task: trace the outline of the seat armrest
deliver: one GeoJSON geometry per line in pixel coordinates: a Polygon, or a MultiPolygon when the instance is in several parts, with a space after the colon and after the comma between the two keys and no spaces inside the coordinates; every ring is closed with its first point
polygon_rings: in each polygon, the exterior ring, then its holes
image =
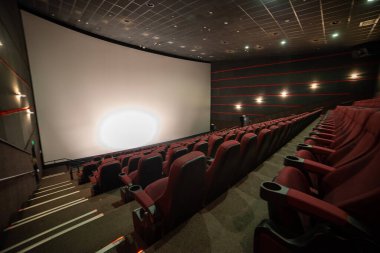
{"type": "Polygon", "coordinates": [[[309,133],[310,136],[315,135],[316,135],[321,138],[328,139],[333,139],[337,136],[334,134],[324,133],[316,131],[313,131],[309,133]]]}
{"type": "Polygon", "coordinates": [[[313,173],[324,176],[325,175],[331,172],[335,171],[335,168],[330,166],[325,165],[321,163],[315,162],[315,161],[294,156],[286,156],[284,160],[284,165],[287,166],[291,166],[299,169],[305,171],[313,173]]]}
{"type": "MultiPolygon", "coordinates": [[[[313,153],[313,154],[322,155],[330,155],[335,153],[336,151],[333,149],[328,148],[320,146],[314,145],[302,144],[298,144],[297,147],[297,151],[302,150],[307,150],[313,153]]],[[[312,138],[311,138],[312,140],[314,139],[312,138]]]]}
{"type": "Polygon", "coordinates": [[[369,233],[367,229],[361,223],[350,216],[347,212],[332,204],[297,190],[283,186],[270,181],[261,183],[260,192],[261,198],[269,202],[283,204],[291,208],[298,210],[303,213],[313,216],[337,226],[353,228],[357,231],[359,231],[368,235],[369,233]]]}
{"type": "Polygon", "coordinates": [[[125,173],[120,173],[119,176],[120,180],[126,185],[131,186],[129,185],[133,185],[133,182],[131,178],[125,173]]]}
{"type": "Polygon", "coordinates": [[[135,199],[141,206],[142,208],[152,216],[154,217],[156,215],[157,211],[154,201],[144,190],[139,190],[134,192],[133,192],[135,199]]]}
{"type": "Polygon", "coordinates": [[[321,145],[331,145],[335,142],[333,141],[332,140],[318,137],[309,137],[307,136],[303,139],[308,140],[312,140],[316,142],[321,145]]]}
{"type": "Polygon", "coordinates": [[[333,134],[336,132],[332,129],[330,129],[315,127],[317,128],[313,128],[314,132],[315,131],[331,134],[333,134]]]}

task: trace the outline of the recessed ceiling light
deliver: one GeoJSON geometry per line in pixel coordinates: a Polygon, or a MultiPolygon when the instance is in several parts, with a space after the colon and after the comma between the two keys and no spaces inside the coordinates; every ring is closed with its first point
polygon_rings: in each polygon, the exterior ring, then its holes
{"type": "Polygon", "coordinates": [[[244,49],[248,50],[250,48],[249,45],[245,45],[244,49]]]}
{"type": "Polygon", "coordinates": [[[77,22],[81,22],[80,18],[79,20],[78,18],[77,22]]]}
{"type": "Polygon", "coordinates": [[[334,33],[330,36],[333,38],[337,38],[339,35],[339,33],[337,32],[334,33]]]}
{"type": "Polygon", "coordinates": [[[282,45],[284,45],[288,42],[286,40],[282,40],[280,43],[282,45]]]}
{"type": "Polygon", "coordinates": [[[160,37],[158,36],[153,36],[152,38],[156,40],[160,39],[160,37]]]}
{"type": "Polygon", "coordinates": [[[195,49],[191,49],[192,52],[198,51],[195,49]]]}
{"type": "Polygon", "coordinates": [[[146,37],[149,36],[149,33],[145,32],[141,34],[146,37]]]}
{"type": "Polygon", "coordinates": [[[261,50],[259,49],[263,49],[263,46],[259,45],[256,45],[255,48],[261,50]]]}
{"type": "Polygon", "coordinates": [[[177,25],[173,25],[174,29],[175,28],[179,27],[177,25]]]}
{"type": "Polygon", "coordinates": [[[376,0],[367,0],[367,2],[374,2],[376,0]]]}
{"type": "Polygon", "coordinates": [[[87,25],[90,23],[88,22],[84,23],[87,25]]]}
{"type": "Polygon", "coordinates": [[[2,41],[0,41],[0,46],[1,48],[4,44],[3,45],[2,41]]]}
{"type": "Polygon", "coordinates": [[[288,19],[287,19],[283,22],[288,23],[291,21],[288,19]]]}
{"type": "Polygon", "coordinates": [[[281,93],[281,97],[287,97],[288,95],[288,91],[286,90],[282,90],[281,93]]]}
{"type": "Polygon", "coordinates": [[[215,56],[211,55],[210,54],[209,58],[213,58],[215,56]]]}
{"type": "Polygon", "coordinates": [[[336,25],[340,23],[340,20],[335,20],[329,23],[332,25],[336,25]]]}
{"type": "Polygon", "coordinates": [[[237,33],[241,32],[239,31],[241,30],[236,30],[237,33]]]}
{"type": "Polygon", "coordinates": [[[181,45],[180,48],[186,48],[186,46],[185,45],[181,45]]]}
{"type": "Polygon", "coordinates": [[[205,41],[208,39],[206,38],[204,38],[201,40],[205,41]]]}
{"type": "Polygon", "coordinates": [[[225,21],[224,24],[227,25],[228,23],[228,21],[225,21]]]}
{"type": "Polygon", "coordinates": [[[316,82],[312,82],[310,85],[310,89],[314,90],[318,88],[319,86],[320,85],[316,82]]]}
{"type": "Polygon", "coordinates": [[[169,44],[173,44],[175,42],[171,41],[166,42],[169,44]]]}
{"type": "Polygon", "coordinates": [[[151,8],[153,8],[155,6],[154,3],[150,2],[147,2],[146,5],[147,6],[151,8]]]}
{"type": "Polygon", "coordinates": [[[213,11],[208,11],[208,12],[211,16],[213,13],[213,11]]]}
{"type": "Polygon", "coordinates": [[[202,55],[206,55],[206,53],[202,52],[203,53],[199,53],[202,55]]]}

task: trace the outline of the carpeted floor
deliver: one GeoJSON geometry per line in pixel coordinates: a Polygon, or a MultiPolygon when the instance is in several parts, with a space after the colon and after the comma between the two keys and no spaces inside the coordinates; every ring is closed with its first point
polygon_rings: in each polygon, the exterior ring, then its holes
{"type": "MultiPolygon", "coordinates": [[[[15,252],[25,250],[29,252],[95,252],[122,235],[129,235],[133,232],[132,211],[139,205],[134,201],[120,206],[119,188],[94,197],[90,196],[90,183],[78,186],[76,180],[70,181],[70,176],[64,167],[45,173],[46,178],[42,180],[39,189],[24,206],[25,210],[15,213],[12,223],[47,211],[60,206],[64,208],[9,230],[2,233],[0,248],[0,253],[16,244],[15,247],[6,252],[15,252]],[[63,206],[73,202],[72,206],[63,206]],[[24,242],[17,246],[19,242],[24,242]]],[[[303,138],[310,130],[314,126],[315,122],[298,135],[242,180],[217,199],[145,251],[148,252],[252,252],[254,228],[267,216],[266,202],[259,198],[259,187],[261,182],[271,180],[283,166],[283,157],[294,153],[296,145],[303,142],[303,138]]]]}

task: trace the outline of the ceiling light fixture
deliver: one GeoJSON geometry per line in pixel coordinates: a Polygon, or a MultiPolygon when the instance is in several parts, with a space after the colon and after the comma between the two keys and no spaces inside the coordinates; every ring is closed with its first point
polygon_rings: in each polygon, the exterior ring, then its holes
{"type": "Polygon", "coordinates": [[[226,25],[228,25],[228,22],[226,21],[223,23],[226,25]]]}
{"type": "Polygon", "coordinates": [[[337,32],[333,33],[331,36],[332,38],[336,38],[339,37],[339,33],[337,32]]]}
{"type": "Polygon", "coordinates": [[[146,5],[147,6],[151,8],[153,8],[155,6],[154,3],[150,2],[147,2],[146,5]]]}
{"type": "Polygon", "coordinates": [[[171,41],[166,42],[169,44],[173,44],[175,42],[171,41]]]}
{"type": "Polygon", "coordinates": [[[243,47],[247,50],[250,48],[249,45],[245,45],[247,46],[243,47]]]}
{"type": "Polygon", "coordinates": [[[2,41],[0,41],[0,46],[1,48],[4,44],[3,45],[2,41]]]}
{"type": "Polygon", "coordinates": [[[180,48],[186,48],[186,46],[185,45],[181,45],[180,48]]]}
{"type": "Polygon", "coordinates": [[[280,43],[282,45],[284,45],[288,42],[286,40],[282,40],[280,43]]]}
{"type": "Polygon", "coordinates": [[[209,14],[212,15],[213,15],[213,12],[212,11],[208,11],[209,14]]]}

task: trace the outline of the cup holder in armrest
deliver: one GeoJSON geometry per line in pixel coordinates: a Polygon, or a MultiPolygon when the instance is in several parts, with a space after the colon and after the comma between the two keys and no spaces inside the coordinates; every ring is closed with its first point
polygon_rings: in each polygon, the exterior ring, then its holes
{"type": "Polygon", "coordinates": [[[297,147],[297,151],[302,150],[310,150],[312,147],[312,145],[306,144],[298,144],[297,147]]]}
{"type": "Polygon", "coordinates": [[[303,164],[304,160],[305,159],[294,156],[286,156],[284,159],[284,165],[287,166],[291,166],[299,168],[302,164],[303,164]]]}
{"type": "Polygon", "coordinates": [[[142,187],[139,185],[132,185],[128,187],[128,191],[133,194],[135,192],[142,190],[142,187]]]}
{"type": "Polygon", "coordinates": [[[274,182],[266,181],[261,184],[260,191],[260,197],[265,200],[271,202],[275,202],[277,203],[286,201],[286,195],[289,189],[286,187],[274,182]]]}

